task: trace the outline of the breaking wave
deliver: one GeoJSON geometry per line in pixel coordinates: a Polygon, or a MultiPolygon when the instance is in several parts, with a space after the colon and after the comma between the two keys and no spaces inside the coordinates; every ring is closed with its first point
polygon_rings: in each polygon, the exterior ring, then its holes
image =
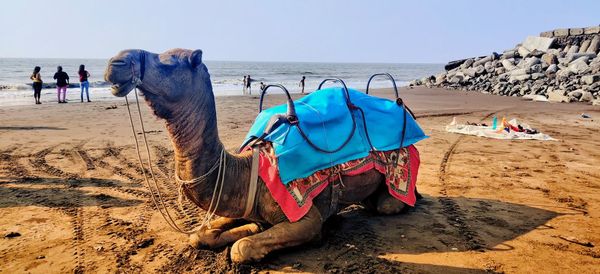
{"type": "MultiPolygon", "coordinates": [[[[0,91],[11,91],[28,90],[32,89],[32,83],[25,83],[23,84],[0,84],[0,91]]],[[[105,81],[94,81],[90,83],[90,88],[107,88],[111,86],[111,84],[105,81]]],[[[56,88],[56,83],[43,83],[42,87],[45,89],[52,89],[56,88]]],[[[79,88],[80,86],[79,82],[71,82],[68,87],[71,88],[79,88]]]]}

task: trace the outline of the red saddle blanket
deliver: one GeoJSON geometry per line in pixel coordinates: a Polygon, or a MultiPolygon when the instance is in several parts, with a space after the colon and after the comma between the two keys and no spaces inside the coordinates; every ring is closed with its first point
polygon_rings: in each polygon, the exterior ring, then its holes
{"type": "Polygon", "coordinates": [[[416,201],[415,188],[420,160],[418,150],[412,145],[401,149],[372,152],[366,157],[341,164],[319,171],[306,178],[293,180],[286,185],[280,179],[276,157],[272,147],[268,144],[261,146],[259,160],[259,175],[266,185],[272,195],[290,222],[294,222],[302,218],[311,208],[313,198],[319,195],[329,183],[339,179],[339,176],[355,176],[374,169],[384,175],[389,192],[392,196],[413,207],[416,201]]]}

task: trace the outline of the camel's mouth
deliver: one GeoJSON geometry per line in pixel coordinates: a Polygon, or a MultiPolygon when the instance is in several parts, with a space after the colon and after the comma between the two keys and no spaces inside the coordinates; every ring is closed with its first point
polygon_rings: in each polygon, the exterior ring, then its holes
{"type": "Polygon", "coordinates": [[[135,86],[132,81],[127,81],[129,82],[119,83],[114,83],[111,87],[111,91],[113,95],[119,97],[123,97],[129,94],[135,87],[135,86]]]}
{"type": "Polygon", "coordinates": [[[105,80],[112,84],[111,91],[114,96],[123,97],[130,93],[135,87],[133,80],[134,76],[132,70],[133,64],[131,61],[131,57],[127,56],[119,56],[111,58],[105,72],[105,80]]]}
{"type": "Polygon", "coordinates": [[[113,61],[108,65],[105,75],[105,80],[111,84],[112,82],[111,91],[114,96],[122,97],[128,94],[135,88],[135,84],[133,82],[133,74],[126,68],[125,62],[121,61],[113,61]]]}

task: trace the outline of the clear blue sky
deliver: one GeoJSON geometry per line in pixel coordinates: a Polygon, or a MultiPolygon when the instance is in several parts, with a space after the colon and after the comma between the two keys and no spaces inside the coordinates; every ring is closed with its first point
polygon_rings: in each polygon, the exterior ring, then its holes
{"type": "Polygon", "coordinates": [[[600,24],[600,1],[519,1],[515,0],[499,1],[423,1],[331,0],[289,1],[283,0],[213,1],[89,0],[6,0],[1,3],[0,30],[0,57],[29,57],[106,58],[114,55],[120,50],[128,48],[142,48],[157,53],[173,47],[202,49],[206,60],[342,62],[379,62],[440,63],[460,58],[485,54],[510,48],[529,35],[560,27],[581,27],[600,24]]]}

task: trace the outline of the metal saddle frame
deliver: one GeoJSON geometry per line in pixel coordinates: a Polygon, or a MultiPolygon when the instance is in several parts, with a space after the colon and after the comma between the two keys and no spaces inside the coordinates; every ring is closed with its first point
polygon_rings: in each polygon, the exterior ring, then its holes
{"type": "MultiPolygon", "coordinates": [[[[259,102],[259,114],[263,109],[263,102],[268,89],[272,87],[280,88],[285,94],[287,98],[287,112],[284,114],[273,115],[269,121],[262,135],[258,137],[252,138],[243,143],[239,149],[240,152],[247,147],[252,147],[260,142],[278,126],[285,123],[295,126],[302,137],[311,147],[320,152],[325,153],[334,153],[339,151],[345,147],[351,139],[355,132],[357,125],[354,113],[356,111],[360,112],[363,123],[366,138],[372,151],[376,151],[371,142],[364,112],[361,108],[351,103],[349,91],[344,81],[338,78],[327,78],[320,83],[317,90],[321,90],[322,86],[327,82],[339,83],[342,85],[345,95],[346,105],[352,120],[352,128],[345,140],[340,146],[334,149],[329,149],[321,148],[311,141],[301,127],[295,108],[294,103],[288,90],[282,84],[269,84],[262,90],[259,102]]],[[[400,107],[404,108],[402,136],[400,142],[400,148],[403,147],[406,127],[407,111],[415,119],[413,112],[405,105],[399,95],[397,86],[393,77],[388,73],[378,73],[372,75],[368,80],[365,92],[369,95],[369,89],[371,81],[376,77],[381,76],[385,76],[392,82],[396,98],[396,102],[400,107]]]]}

